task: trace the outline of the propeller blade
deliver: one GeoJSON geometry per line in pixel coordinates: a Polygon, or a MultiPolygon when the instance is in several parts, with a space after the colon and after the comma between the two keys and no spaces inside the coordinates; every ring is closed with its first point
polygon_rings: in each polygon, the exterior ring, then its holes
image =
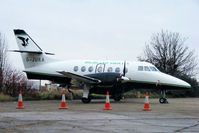
{"type": "Polygon", "coordinates": [[[124,65],[123,72],[123,76],[125,76],[126,72],[126,61],[124,61],[124,65]]]}

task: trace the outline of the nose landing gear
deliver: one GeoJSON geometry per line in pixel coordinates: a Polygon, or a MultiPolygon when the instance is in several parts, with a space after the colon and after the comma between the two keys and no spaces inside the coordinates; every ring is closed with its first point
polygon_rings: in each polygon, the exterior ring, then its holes
{"type": "Polygon", "coordinates": [[[168,104],[168,103],[167,99],[162,97],[162,98],[159,99],[159,102],[162,104],[168,104]]]}
{"type": "Polygon", "coordinates": [[[169,103],[167,99],[166,98],[166,90],[161,90],[161,94],[162,96],[159,100],[160,103],[163,104],[168,104],[169,103]]]}

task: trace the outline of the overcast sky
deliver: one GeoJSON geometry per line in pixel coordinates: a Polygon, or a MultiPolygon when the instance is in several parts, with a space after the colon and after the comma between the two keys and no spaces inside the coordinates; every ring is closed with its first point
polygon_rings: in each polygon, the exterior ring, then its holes
{"type": "MultiPolygon", "coordinates": [[[[13,29],[24,29],[40,46],[44,51],[56,53],[56,57],[68,60],[69,59],[74,59],[123,60],[137,60],[137,57],[143,53],[143,49],[146,43],[148,43],[152,34],[158,32],[162,29],[180,33],[183,37],[188,37],[186,44],[190,49],[194,49],[198,57],[199,55],[199,7],[199,0],[139,0],[135,1],[131,0],[27,0],[2,0],[0,4],[0,30],[6,37],[9,45],[9,49],[18,49],[15,38],[13,33],[13,29]]],[[[12,63],[18,68],[23,69],[23,65],[20,57],[18,53],[12,53],[10,56],[12,63]]]]}

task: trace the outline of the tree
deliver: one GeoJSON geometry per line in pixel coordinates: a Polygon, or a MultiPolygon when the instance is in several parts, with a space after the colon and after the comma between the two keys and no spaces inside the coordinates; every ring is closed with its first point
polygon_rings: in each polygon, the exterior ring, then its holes
{"type": "Polygon", "coordinates": [[[4,74],[6,67],[7,62],[6,64],[7,61],[7,47],[5,38],[0,32],[0,94],[3,90],[3,86],[4,78],[4,74]]]}
{"type": "Polygon", "coordinates": [[[17,96],[19,92],[19,90],[22,90],[24,96],[25,95],[30,91],[31,91],[31,86],[28,86],[27,83],[27,79],[23,73],[15,69],[11,69],[9,66],[6,70],[6,72],[4,76],[4,88],[3,93],[11,96],[17,96]]]}
{"type": "Polygon", "coordinates": [[[23,95],[30,96],[37,94],[32,92],[36,90],[31,89],[31,86],[28,86],[27,83],[27,79],[25,75],[21,72],[15,69],[13,69],[9,63],[7,53],[7,45],[5,37],[0,33],[0,93],[3,93],[12,96],[17,96],[19,92],[19,90],[23,90],[23,95]]]}
{"type": "Polygon", "coordinates": [[[160,33],[157,33],[152,35],[150,43],[145,46],[144,53],[144,57],[138,57],[139,60],[149,62],[153,64],[161,71],[177,77],[179,77],[183,75],[187,75],[191,77],[196,75],[197,73],[195,68],[197,67],[196,56],[194,56],[194,51],[190,51],[188,47],[186,46],[185,45],[186,38],[182,37],[179,33],[175,32],[170,32],[162,30],[160,33]]]}

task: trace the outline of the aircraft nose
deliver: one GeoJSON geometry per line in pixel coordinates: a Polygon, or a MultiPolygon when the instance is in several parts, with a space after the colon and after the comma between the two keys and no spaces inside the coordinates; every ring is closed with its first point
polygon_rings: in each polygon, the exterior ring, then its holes
{"type": "Polygon", "coordinates": [[[174,86],[182,88],[191,88],[191,85],[188,83],[180,79],[170,75],[166,74],[165,73],[165,77],[167,77],[168,81],[168,83],[174,86]]]}
{"type": "MultiPolygon", "coordinates": [[[[182,80],[181,79],[181,84],[180,82],[181,87],[187,88],[191,88],[191,85],[188,83],[182,80]]],[[[180,80],[180,79],[179,78],[179,80],[180,80]]]]}

